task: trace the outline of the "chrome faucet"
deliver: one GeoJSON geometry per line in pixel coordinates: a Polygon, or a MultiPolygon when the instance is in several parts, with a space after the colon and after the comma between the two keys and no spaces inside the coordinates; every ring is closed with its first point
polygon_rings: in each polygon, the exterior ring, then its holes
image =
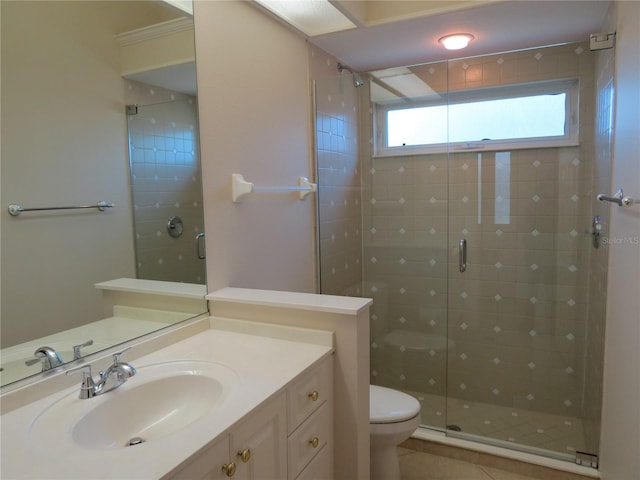
{"type": "Polygon", "coordinates": [[[136,374],[136,369],[128,363],[121,362],[119,358],[123,353],[130,349],[128,348],[120,352],[113,354],[113,364],[107,368],[106,372],[99,372],[99,378],[95,382],[92,376],[91,365],[86,365],[67,371],[67,375],[81,371],[83,374],[83,379],[80,390],[79,399],[86,399],[91,398],[105,393],[119,387],[129,378],[136,374]]]}
{"type": "Polygon", "coordinates": [[[37,349],[34,353],[35,358],[24,361],[27,366],[31,366],[41,361],[41,370],[42,372],[50,370],[59,366],[63,364],[63,361],[59,353],[52,348],[47,346],[44,346],[37,349]]]}

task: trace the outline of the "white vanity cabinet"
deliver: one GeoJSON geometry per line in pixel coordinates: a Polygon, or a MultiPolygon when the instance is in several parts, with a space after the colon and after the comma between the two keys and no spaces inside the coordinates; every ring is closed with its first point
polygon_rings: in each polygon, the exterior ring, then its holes
{"type": "Polygon", "coordinates": [[[286,444],[286,403],[284,394],[280,394],[257,408],[234,427],[231,432],[216,441],[202,452],[196,455],[182,468],[164,479],[197,480],[220,480],[232,478],[237,480],[274,479],[286,478],[287,459],[286,444]]]}
{"type": "Polygon", "coordinates": [[[216,440],[190,459],[183,467],[164,477],[163,480],[223,480],[231,478],[241,480],[332,480],[334,476],[333,451],[333,356],[329,356],[320,363],[308,370],[286,387],[285,391],[263,403],[236,424],[229,433],[216,440]]]}

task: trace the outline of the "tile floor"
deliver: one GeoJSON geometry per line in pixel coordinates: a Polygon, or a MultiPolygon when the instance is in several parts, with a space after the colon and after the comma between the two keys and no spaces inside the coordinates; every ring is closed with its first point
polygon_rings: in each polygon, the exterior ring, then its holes
{"type": "Polygon", "coordinates": [[[565,455],[569,458],[574,457],[576,451],[585,451],[585,437],[581,419],[562,415],[556,415],[503,406],[444,397],[416,392],[406,391],[411,395],[417,398],[421,403],[422,424],[444,428],[446,424],[454,424],[461,428],[462,433],[482,436],[509,443],[515,443],[555,452],[565,455]]]}
{"type": "Polygon", "coordinates": [[[400,458],[401,480],[535,480],[539,480],[534,477],[526,476],[490,467],[477,465],[461,460],[400,448],[399,452],[400,458]]]}

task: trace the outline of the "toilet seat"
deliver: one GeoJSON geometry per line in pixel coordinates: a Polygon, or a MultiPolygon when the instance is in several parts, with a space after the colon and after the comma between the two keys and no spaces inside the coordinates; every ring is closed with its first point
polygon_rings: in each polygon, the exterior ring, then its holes
{"type": "Polygon", "coordinates": [[[400,391],[374,385],[370,385],[370,424],[383,424],[398,423],[413,419],[420,413],[420,404],[415,398],[400,391]]]}

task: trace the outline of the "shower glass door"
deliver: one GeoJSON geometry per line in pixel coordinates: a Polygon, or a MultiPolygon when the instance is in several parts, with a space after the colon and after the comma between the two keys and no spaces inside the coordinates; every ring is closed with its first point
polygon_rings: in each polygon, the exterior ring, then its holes
{"type": "Polygon", "coordinates": [[[587,275],[590,238],[585,233],[589,225],[591,156],[590,133],[591,119],[585,118],[580,126],[578,98],[584,102],[582,113],[591,111],[593,68],[592,53],[579,44],[451,61],[448,65],[449,121],[449,231],[448,320],[447,422],[450,435],[460,435],[510,447],[534,447],[553,457],[574,459],[577,451],[587,451],[583,425],[585,378],[585,318],[587,314],[587,275]]]}

